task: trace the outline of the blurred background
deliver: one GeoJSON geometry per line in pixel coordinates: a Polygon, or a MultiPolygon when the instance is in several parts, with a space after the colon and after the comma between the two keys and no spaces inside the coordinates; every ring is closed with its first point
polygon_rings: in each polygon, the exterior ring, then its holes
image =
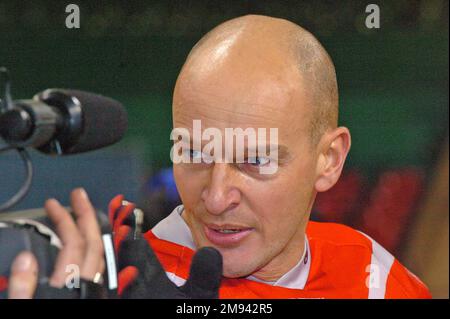
{"type": "MultiPolygon", "coordinates": [[[[105,211],[109,200],[120,192],[145,210],[147,229],[168,213],[179,203],[170,167],[171,96],[176,77],[191,47],[210,29],[228,19],[250,13],[286,18],[308,29],[320,40],[335,62],[340,90],[340,123],[350,128],[353,144],[343,176],[333,189],[318,196],[313,215],[314,220],[344,223],[367,233],[394,254],[429,286],[435,298],[449,297],[448,235],[448,0],[377,1],[381,12],[381,28],[368,30],[365,25],[365,8],[371,2],[359,1],[226,1],[185,1],[179,2],[157,1],[77,1],[73,2],[36,0],[32,2],[0,1],[0,65],[10,69],[12,80],[12,94],[15,99],[31,98],[34,94],[50,87],[81,89],[107,95],[124,103],[129,114],[129,129],[125,139],[116,145],[100,151],[54,159],[32,151],[35,175],[30,193],[14,210],[42,207],[44,200],[52,195],[67,205],[70,190],[79,186],[85,187],[98,208],[105,211]],[[66,29],[65,6],[75,2],[81,10],[81,29],[66,29]]],[[[18,155],[2,153],[0,157],[0,201],[4,201],[20,187],[24,175],[18,155]]]]}

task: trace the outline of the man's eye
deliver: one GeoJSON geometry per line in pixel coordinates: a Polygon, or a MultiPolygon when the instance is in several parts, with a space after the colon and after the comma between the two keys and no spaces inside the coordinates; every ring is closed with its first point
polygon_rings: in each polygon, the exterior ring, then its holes
{"type": "Polygon", "coordinates": [[[266,157],[252,157],[247,160],[248,163],[255,166],[264,166],[269,164],[270,162],[270,158],[266,157]]]}
{"type": "Polygon", "coordinates": [[[200,151],[190,149],[189,152],[189,157],[192,159],[201,159],[202,157],[202,152],[200,151]]]}

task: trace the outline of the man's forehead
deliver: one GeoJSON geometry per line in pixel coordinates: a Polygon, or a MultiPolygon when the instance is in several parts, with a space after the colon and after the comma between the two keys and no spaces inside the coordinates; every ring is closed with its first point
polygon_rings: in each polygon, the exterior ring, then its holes
{"type": "Polygon", "coordinates": [[[221,128],[230,127],[268,127],[279,126],[284,117],[283,112],[273,104],[263,104],[227,99],[226,100],[212,99],[211,101],[197,100],[190,99],[181,101],[174,106],[174,121],[178,123],[184,123],[188,124],[195,120],[201,120],[206,124],[211,124],[210,126],[221,128]]]}
{"type": "Polygon", "coordinates": [[[228,35],[224,41],[215,41],[206,47],[195,51],[187,60],[181,71],[176,84],[174,95],[174,101],[183,100],[195,100],[195,102],[215,102],[223,108],[233,109],[241,112],[249,106],[256,114],[262,106],[262,109],[270,108],[275,111],[289,106],[289,101],[294,98],[294,93],[303,93],[305,84],[292,54],[280,49],[274,42],[262,43],[244,38],[239,41],[227,41],[231,39],[235,39],[235,35],[228,35]],[[218,46],[223,51],[219,58],[213,49],[218,46]],[[229,44],[223,49],[222,42],[229,44]],[[255,110],[254,106],[261,106],[255,110]]]}
{"type": "Polygon", "coordinates": [[[173,107],[174,122],[183,123],[190,123],[194,119],[200,119],[211,122],[215,126],[240,127],[244,126],[253,127],[281,127],[287,125],[302,126],[303,119],[309,116],[308,102],[304,93],[301,88],[294,87],[290,83],[262,77],[254,80],[240,80],[238,75],[236,81],[228,80],[225,74],[220,81],[191,81],[187,79],[180,79],[174,92],[173,107]]]}

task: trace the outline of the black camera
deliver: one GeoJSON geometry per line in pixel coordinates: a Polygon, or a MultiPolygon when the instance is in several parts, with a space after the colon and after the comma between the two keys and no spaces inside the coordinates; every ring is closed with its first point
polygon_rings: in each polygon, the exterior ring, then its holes
{"type": "MultiPolygon", "coordinates": [[[[32,209],[21,211],[0,214],[0,249],[2,253],[0,255],[0,278],[7,283],[10,276],[10,268],[16,256],[23,251],[30,251],[36,257],[38,264],[38,285],[35,294],[35,298],[68,298],[72,299],[79,298],[107,298],[115,295],[116,283],[115,272],[111,276],[111,269],[106,274],[104,283],[100,286],[83,287],[84,290],[90,289],[90,291],[82,291],[81,287],[74,287],[59,289],[53,288],[49,286],[49,281],[53,271],[56,259],[62,244],[60,239],[53,229],[52,223],[47,216],[44,209],[32,209]]],[[[112,246],[110,225],[107,217],[104,213],[99,211],[97,214],[97,220],[100,226],[103,236],[103,241],[110,241],[109,246],[112,246]]],[[[8,298],[7,285],[3,284],[0,288],[0,299],[8,298]]],[[[105,252],[105,258],[113,258],[106,264],[111,267],[111,262],[114,263],[114,254],[109,256],[105,252]]]]}
{"type": "Polygon", "coordinates": [[[9,72],[6,68],[0,67],[0,75],[3,81],[3,96],[0,100],[0,154],[6,151],[14,150],[18,151],[25,165],[26,178],[20,190],[6,202],[0,204],[0,298],[6,298],[11,265],[16,256],[22,251],[31,251],[37,259],[39,268],[37,288],[35,298],[104,298],[114,296],[117,286],[114,251],[110,224],[106,214],[97,211],[97,219],[101,229],[105,251],[105,262],[107,270],[103,284],[96,284],[82,280],[79,287],[57,289],[50,286],[49,282],[59,250],[62,246],[59,238],[53,230],[53,226],[43,209],[39,209],[16,212],[5,212],[20,201],[27,193],[30,187],[33,174],[31,161],[26,148],[33,147],[46,154],[63,155],[85,152],[113,144],[122,138],[127,128],[127,114],[122,104],[107,97],[91,93],[68,89],[49,89],[35,95],[33,99],[13,101],[10,94],[9,72]]]}

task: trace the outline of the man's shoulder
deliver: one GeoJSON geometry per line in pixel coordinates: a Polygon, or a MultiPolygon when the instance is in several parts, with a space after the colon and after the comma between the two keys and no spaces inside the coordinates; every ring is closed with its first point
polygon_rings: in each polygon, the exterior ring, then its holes
{"type": "Polygon", "coordinates": [[[316,222],[310,221],[307,226],[306,232],[309,240],[319,242],[323,244],[328,244],[333,246],[350,247],[360,247],[367,250],[370,253],[372,249],[372,242],[369,237],[361,232],[343,224],[323,222],[316,222]]]}
{"type": "Polygon", "coordinates": [[[337,277],[341,277],[341,272],[347,273],[351,270],[351,276],[359,276],[365,279],[366,285],[369,289],[369,298],[427,298],[431,297],[427,287],[389,252],[376,241],[369,236],[348,226],[334,223],[329,223],[309,222],[307,229],[307,236],[312,248],[313,261],[315,256],[321,260],[326,261],[321,267],[330,268],[327,273],[337,273],[337,277]]]}
{"type": "Polygon", "coordinates": [[[367,266],[370,265],[372,258],[372,245],[370,240],[361,233],[347,226],[333,223],[321,223],[312,221],[308,223],[306,233],[311,255],[311,262],[310,275],[308,280],[307,287],[313,287],[317,286],[319,290],[327,290],[338,286],[336,295],[346,298],[365,298],[368,294],[368,288],[365,283],[368,276],[367,266]]]}

